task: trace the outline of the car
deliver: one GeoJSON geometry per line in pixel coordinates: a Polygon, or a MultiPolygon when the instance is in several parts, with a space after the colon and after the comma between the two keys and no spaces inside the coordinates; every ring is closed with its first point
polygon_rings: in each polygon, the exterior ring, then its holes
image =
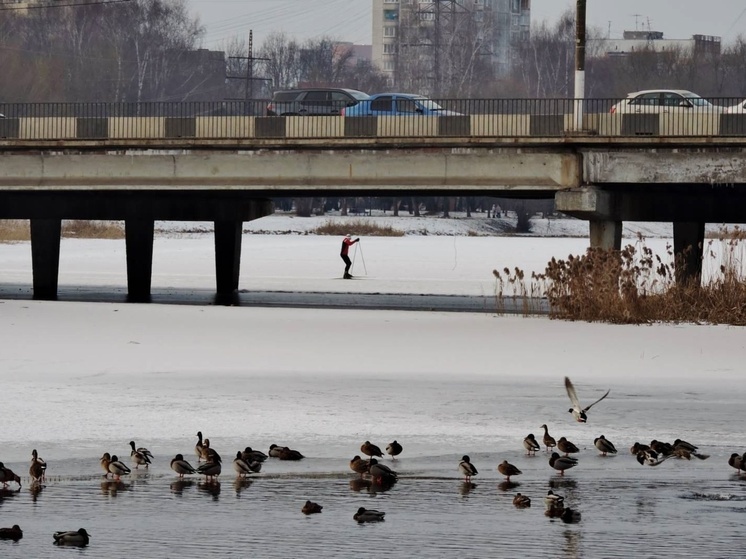
{"type": "Polygon", "coordinates": [[[449,116],[462,114],[444,108],[434,101],[422,95],[406,93],[382,93],[373,95],[353,106],[345,108],[342,113],[345,117],[368,116],[416,116],[420,115],[433,116],[449,116]]]}
{"type": "Polygon", "coordinates": [[[713,104],[695,93],[685,90],[645,90],[628,94],[626,99],[612,106],[610,112],[612,114],[629,114],[640,113],[645,114],[676,113],[685,111],[722,113],[723,108],[713,104]]]}
{"type": "Polygon", "coordinates": [[[353,106],[362,100],[369,99],[368,94],[354,89],[336,88],[309,88],[281,91],[276,91],[266,109],[266,116],[328,115],[339,115],[342,109],[353,106]]]}
{"type": "Polygon", "coordinates": [[[746,114],[746,100],[744,100],[733,106],[726,108],[724,112],[728,114],[746,114]]]}

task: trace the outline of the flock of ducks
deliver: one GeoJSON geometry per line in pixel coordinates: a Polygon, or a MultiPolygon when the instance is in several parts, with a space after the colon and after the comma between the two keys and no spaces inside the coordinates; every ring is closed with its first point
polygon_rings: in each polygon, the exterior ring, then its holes
{"type": "MultiPolygon", "coordinates": [[[[658,466],[670,458],[706,460],[709,456],[700,452],[697,446],[677,438],[671,443],[653,440],[648,444],[634,443],[630,451],[641,465],[658,466]]],[[[194,450],[198,465],[194,467],[179,453],[170,461],[170,467],[182,479],[189,474],[205,475],[205,483],[214,483],[222,472],[222,459],[219,453],[210,446],[210,441],[198,431],[194,450]]],[[[378,461],[384,454],[380,447],[366,440],[359,449],[362,455],[356,455],[350,460],[349,467],[362,478],[366,476],[379,485],[389,488],[398,481],[398,473],[388,466],[378,461]]],[[[237,452],[231,464],[239,479],[260,472],[263,464],[269,457],[284,460],[303,460],[303,454],[286,446],[271,444],[267,453],[247,447],[237,452]]],[[[569,455],[579,453],[579,447],[563,436],[557,439],[551,436],[547,425],[543,424],[542,442],[546,453],[551,452],[548,465],[564,477],[564,472],[578,465],[578,459],[569,455]]],[[[580,522],[581,512],[565,506],[564,498],[549,490],[544,500],[547,516],[569,523],[580,522]]],[[[585,407],[580,405],[575,389],[569,378],[565,376],[565,387],[572,406],[569,411],[577,422],[586,423],[588,419],[587,412],[610,394],[609,389],[602,397],[585,407]]],[[[131,473],[131,469],[115,455],[105,452],[99,461],[107,479],[111,476],[115,481],[131,473]]],[[[54,532],[53,538],[55,545],[88,546],[90,536],[83,527],[78,530],[54,532]]],[[[148,468],[155,458],[147,448],[137,446],[134,441],[130,441],[130,459],[135,468],[148,468]]],[[[47,465],[34,448],[28,475],[32,484],[40,484],[45,480],[47,465]]],[[[359,523],[384,521],[385,512],[360,507],[352,518],[359,523]]],[[[458,470],[468,484],[479,472],[468,455],[463,455],[458,465],[458,470]]],[[[0,484],[7,489],[9,483],[16,482],[21,487],[21,478],[0,461],[0,484]]],[[[509,484],[511,477],[522,475],[522,470],[504,459],[496,468],[509,484]]],[[[600,434],[594,441],[594,446],[604,456],[618,454],[615,445],[600,434]]],[[[535,456],[541,449],[541,445],[532,432],[522,440],[527,456],[535,456]]],[[[18,524],[9,528],[0,528],[0,539],[19,541],[24,535],[18,524]]],[[[730,466],[746,474],[746,454],[732,453],[728,461],[730,466]]],[[[403,451],[402,445],[395,440],[384,449],[393,462],[403,451]]],[[[308,499],[300,511],[307,515],[320,513],[324,507],[308,499]]],[[[530,496],[517,493],[512,500],[516,508],[531,507],[530,496]]]]}

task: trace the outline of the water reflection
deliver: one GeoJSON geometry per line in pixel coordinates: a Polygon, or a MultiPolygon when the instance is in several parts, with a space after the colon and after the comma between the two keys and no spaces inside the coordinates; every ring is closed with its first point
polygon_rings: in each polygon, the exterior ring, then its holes
{"type": "Polygon", "coordinates": [[[102,494],[115,498],[120,491],[126,491],[130,488],[129,484],[125,484],[122,480],[109,480],[107,481],[101,481],[101,488],[102,494]]]}
{"type": "Polygon", "coordinates": [[[185,479],[181,479],[174,481],[169,485],[171,492],[178,496],[182,496],[184,490],[194,485],[196,481],[185,479]]]}
{"type": "Polygon", "coordinates": [[[477,487],[477,484],[476,484],[472,482],[462,482],[460,485],[459,490],[461,495],[463,496],[467,496],[471,491],[477,487]]]}
{"type": "Polygon", "coordinates": [[[520,486],[520,483],[511,481],[504,481],[498,484],[498,489],[502,491],[508,491],[516,488],[520,486]]]}
{"type": "Polygon", "coordinates": [[[199,482],[197,486],[199,490],[204,492],[213,496],[213,499],[217,501],[219,497],[221,490],[221,483],[218,481],[211,481],[207,482],[199,482]]]}
{"type": "Polygon", "coordinates": [[[253,484],[253,480],[239,477],[237,477],[233,484],[237,497],[240,497],[240,495],[244,490],[249,488],[253,484]]]}
{"type": "Polygon", "coordinates": [[[581,537],[581,532],[573,530],[565,530],[563,533],[564,538],[563,553],[563,557],[574,559],[581,557],[580,551],[581,537]]]}
{"type": "Polygon", "coordinates": [[[563,476],[556,476],[549,479],[549,487],[553,489],[558,489],[573,490],[577,488],[577,482],[575,479],[562,477],[563,476]]]}
{"type": "Polygon", "coordinates": [[[367,491],[371,486],[372,484],[371,480],[362,478],[356,478],[351,480],[350,480],[349,484],[352,491],[359,492],[365,490],[367,491]]]}
{"type": "Polygon", "coordinates": [[[380,481],[372,480],[369,488],[369,492],[373,494],[384,493],[388,491],[393,488],[397,481],[392,481],[384,479],[380,481]]]}
{"type": "Polygon", "coordinates": [[[45,486],[40,483],[34,483],[29,487],[29,491],[31,495],[33,503],[36,503],[43,490],[47,486],[45,486]]]}

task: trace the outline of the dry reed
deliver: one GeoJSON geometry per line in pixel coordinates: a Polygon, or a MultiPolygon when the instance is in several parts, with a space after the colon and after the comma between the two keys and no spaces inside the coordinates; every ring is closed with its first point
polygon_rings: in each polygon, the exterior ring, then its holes
{"type": "MultiPolygon", "coordinates": [[[[124,239],[124,229],[121,222],[77,220],[66,220],[62,222],[61,232],[62,238],[107,239],[124,239]]],[[[0,243],[30,241],[30,228],[28,220],[0,220],[0,243]]]]}
{"type": "Polygon", "coordinates": [[[357,236],[401,237],[405,234],[403,231],[395,229],[391,226],[383,226],[361,220],[357,220],[348,222],[337,222],[329,220],[322,224],[313,230],[312,233],[320,235],[343,236],[348,233],[357,236]]]}

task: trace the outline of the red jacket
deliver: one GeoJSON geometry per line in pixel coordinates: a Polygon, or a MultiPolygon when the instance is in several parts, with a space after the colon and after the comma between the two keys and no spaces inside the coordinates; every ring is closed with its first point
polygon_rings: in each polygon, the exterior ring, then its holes
{"type": "Polygon", "coordinates": [[[359,241],[359,239],[352,240],[351,238],[347,237],[345,237],[342,242],[341,252],[340,255],[343,256],[348,254],[349,248],[351,245],[359,241]]]}

